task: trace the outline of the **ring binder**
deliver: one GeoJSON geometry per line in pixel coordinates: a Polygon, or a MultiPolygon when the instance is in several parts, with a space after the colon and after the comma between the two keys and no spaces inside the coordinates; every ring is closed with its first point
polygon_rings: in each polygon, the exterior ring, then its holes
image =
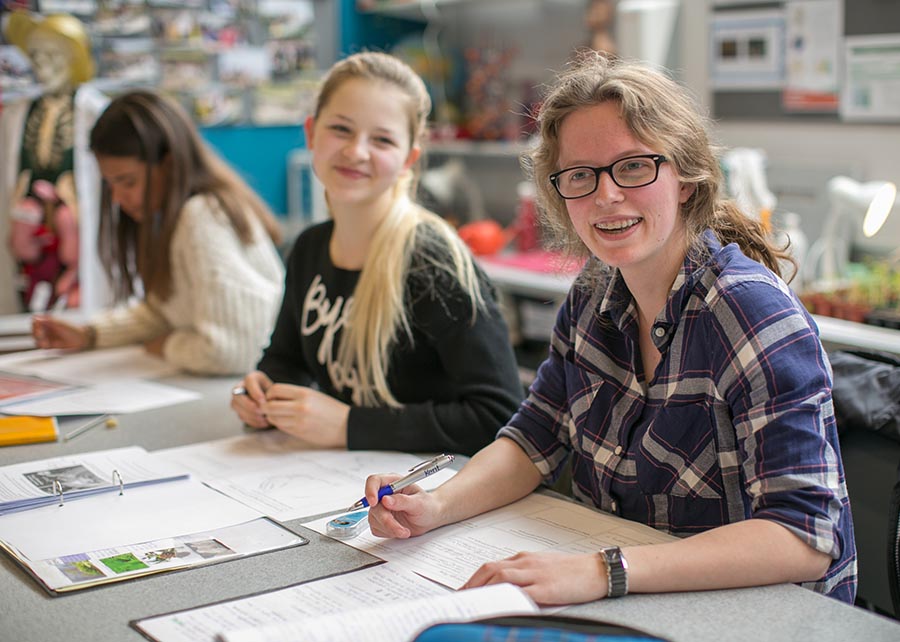
{"type": "Polygon", "coordinates": [[[58,479],[53,481],[53,487],[55,491],[59,498],[59,502],[58,506],[61,507],[64,505],[64,497],[63,490],[61,482],[58,479]]]}
{"type": "Polygon", "coordinates": [[[118,479],[119,491],[120,496],[124,495],[124,485],[122,477],[118,470],[114,469],[112,472],[112,481],[115,485],[117,479],[118,479]]]}

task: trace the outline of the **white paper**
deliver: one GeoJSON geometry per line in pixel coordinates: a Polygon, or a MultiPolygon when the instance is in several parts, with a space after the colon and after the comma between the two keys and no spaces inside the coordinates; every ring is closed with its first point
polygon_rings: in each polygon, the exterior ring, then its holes
{"type": "Polygon", "coordinates": [[[322,579],[266,593],[179,612],[148,618],[137,622],[137,627],[144,633],[161,642],[212,642],[218,633],[291,621],[306,617],[338,613],[342,614],[369,606],[446,595],[448,590],[399,567],[383,564],[341,575],[322,579]]]}
{"type": "Polygon", "coordinates": [[[92,384],[112,382],[123,379],[154,379],[175,374],[177,369],[162,359],[147,353],[142,346],[131,345],[114,348],[77,352],[57,350],[37,350],[0,356],[0,370],[44,377],[50,379],[81,384],[92,384]]]}
{"type": "Polygon", "coordinates": [[[124,414],[138,412],[198,399],[202,396],[196,392],[159,383],[134,379],[123,379],[99,384],[19,403],[2,404],[0,412],[17,415],[52,416],[98,414],[124,414]]]}
{"type": "MultiPolygon", "coordinates": [[[[409,454],[387,451],[317,450],[281,431],[267,430],[236,437],[156,451],[156,455],[167,459],[188,470],[211,486],[267,515],[282,521],[305,518],[344,510],[362,497],[366,478],[375,473],[395,472],[401,475],[423,459],[409,454]]],[[[445,469],[421,481],[419,485],[427,490],[433,489],[451,477],[456,471],[445,469]]]]}
{"type": "MultiPolygon", "coordinates": [[[[521,551],[593,552],[610,545],[629,546],[673,541],[674,537],[639,523],[627,520],[561,499],[533,493],[515,503],[411,539],[380,539],[367,531],[345,543],[452,588],[462,586],[483,563],[509,557],[521,551]]],[[[304,525],[324,535],[327,518],[304,525]]]]}
{"type": "Polygon", "coordinates": [[[65,503],[62,507],[52,505],[0,516],[0,538],[31,560],[63,557],[67,555],[211,530],[246,522],[261,517],[259,512],[220,494],[195,481],[182,480],[126,489],[121,496],[115,491],[65,503]]]}
{"type": "Polygon", "coordinates": [[[402,642],[411,640],[424,628],[440,622],[462,622],[482,617],[530,613],[539,611],[536,606],[521,589],[509,584],[498,584],[454,593],[442,596],[370,608],[353,613],[351,618],[343,614],[266,626],[259,628],[247,628],[219,636],[220,642],[344,642],[350,640],[373,642],[402,642]]]}

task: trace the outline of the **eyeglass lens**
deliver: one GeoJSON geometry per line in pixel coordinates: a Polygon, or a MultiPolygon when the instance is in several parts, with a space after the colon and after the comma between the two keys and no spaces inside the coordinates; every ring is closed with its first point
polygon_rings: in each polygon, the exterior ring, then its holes
{"type": "Polygon", "coordinates": [[[655,181],[658,175],[659,163],[665,159],[659,155],[623,158],[609,166],[601,168],[581,167],[576,167],[564,170],[556,175],[555,184],[560,194],[566,198],[576,198],[587,195],[595,191],[598,185],[600,174],[605,171],[609,173],[616,184],[620,187],[627,188],[642,187],[655,181]]]}

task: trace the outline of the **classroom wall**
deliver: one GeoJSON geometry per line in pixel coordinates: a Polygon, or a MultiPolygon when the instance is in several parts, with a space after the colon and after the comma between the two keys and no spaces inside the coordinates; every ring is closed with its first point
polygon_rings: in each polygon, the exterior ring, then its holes
{"type": "MultiPolygon", "coordinates": [[[[729,147],[751,147],[764,149],[768,156],[770,186],[779,198],[778,209],[790,209],[801,214],[804,231],[811,240],[819,236],[828,208],[824,193],[826,180],[835,174],[845,173],[859,180],[891,180],[900,185],[900,124],[865,124],[814,120],[768,121],[743,118],[718,121],[716,129],[720,142],[729,147]]],[[[712,10],[711,0],[683,0],[682,18],[680,28],[680,75],[708,108],[712,106],[712,94],[709,81],[708,40],[708,20],[712,10]]],[[[867,241],[857,241],[862,248],[878,250],[893,250],[900,246],[900,207],[896,203],[891,216],[879,235],[867,241]]]]}

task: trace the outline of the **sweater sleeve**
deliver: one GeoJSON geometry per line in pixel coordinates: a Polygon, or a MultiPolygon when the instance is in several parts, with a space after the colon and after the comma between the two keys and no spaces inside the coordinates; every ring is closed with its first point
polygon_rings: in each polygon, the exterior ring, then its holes
{"type": "Polygon", "coordinates": [[[456,392],[450,397],[443,391],[434,391],[431,400],[405,404],[400,410],[383,407],[352,407],[348,418],[348,448],[353,449],[395,449],[425,452],[446,451],[471,455],[492,441],[497,431],[512,415],[522,398],[523,391],[506,327],[486,278],[482,274],[482,290],[486,299],[486,310],[479,310],[475,322],[471,322],[471,306],[460,293],[450,297],[426,297],[414,306],[415,322],[430,343],[446,375],[448,386],[456,392]]]}
{"type": "Polygon", "coordinates": [[[97,334],[96,348],[107,348],[148,341],[169,331],[171,327],[166,319],[160,311],[145,301],[136,301],[131,304],[114,308],[101,313],[92,320],[92,324],[97,334]]]}
{"type": "Polygon", "coordinates": [[[169,336],[164,347],[165,359],[186,371],[205,374],[241,374],[250,369],[258,357],[270,329],[281,294],[281,273],[280,260],[271,243],[256,229],[257,239],[245,246],[223,213],[210,207],[209,199],[195,197],[186,205],[172,244],[173,278],[177,280],[176,288],[189,292],[190,322],[175,329],[169,336]]]}

